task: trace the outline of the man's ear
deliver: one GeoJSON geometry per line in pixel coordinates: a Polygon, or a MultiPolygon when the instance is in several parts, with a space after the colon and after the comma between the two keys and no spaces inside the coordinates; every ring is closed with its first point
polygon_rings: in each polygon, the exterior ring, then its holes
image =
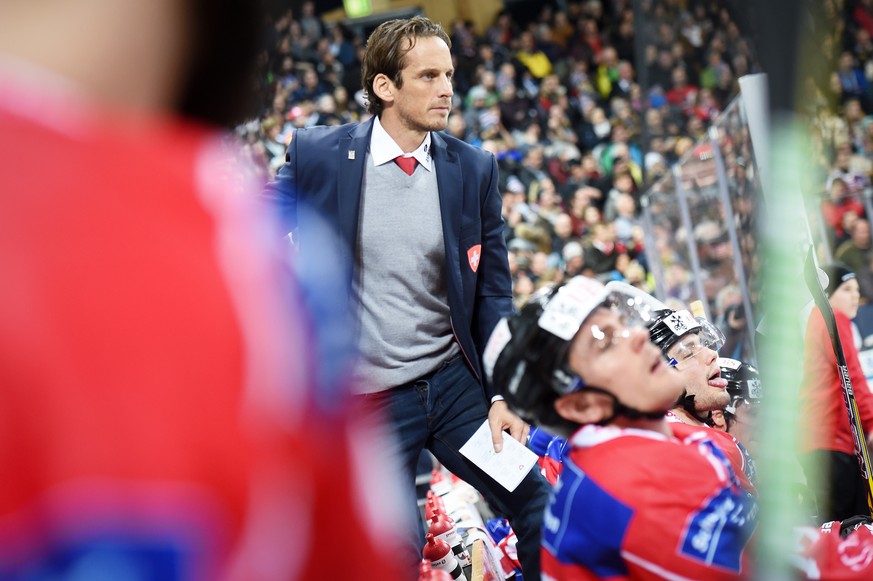
{"type": "Polygon", "coordinates": [[[714,428],[724,431],[727,431],[727,423],[726,419],[722,410],[715,410],[711,412],[711,420],[714,428]]]}
{"type": "Polygon", "coordinates": [[[579,424],[595,424],[613,415],[613,402],[608,396],[595,392],[583,390],[560,397],[554,404],[557,413],[563,418],[579,424]]]}
{"type": "Polygon", "coordinates": [[[373,92],[382,102],[393,102],[395,86],[393,82],[384,73],[380,73],[375,76],[373,83],[373,92]]]}

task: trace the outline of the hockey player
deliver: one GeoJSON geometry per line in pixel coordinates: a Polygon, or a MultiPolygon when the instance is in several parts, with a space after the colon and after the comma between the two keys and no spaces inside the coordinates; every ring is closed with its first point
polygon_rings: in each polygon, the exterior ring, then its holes
{"type": "Polygon", "coordinates": [[[727,390],[730,396],[730,403],[721,411],[713,411],[711,417],[714,426],[725,431],[733,436],[750,454],[754,455],[755,439],[755,429],[758,407],[761,400],[761,384],[758,371],[754,366],[732,358],[720,357],[717,362],[720,369],[721,377],[727,381],[727,390]]]}
{"type": "MultiPolygon", "coordinates": [[[[699,429],[712,430],[711,413],[724,409],[730,402],[730,395],[727,390],[727,380],[721,377],[718,362],[718,350],[724,343],[724,336],[715,326],[702,318],[696,318],[687,310],[673,311],[667,308],[661,310],[658,300],[648,297],[658,309],[655,321],[649,325],[650,340],[658,346],[670,364],[683,371],[683,392],[677,403],[667,414],[667,421],[680,422],[699,429]]],[[[716,442],[732,463],[739,476],[745,490],[755,493],[754,480],[754,466],[748,453],[733,436],[723,431],[715,430],[707,435],[716,442]]]]}
{"type": "Polygon", "coordinates": [[[587,278],[577,277],[565,286],[538,294],[516,315],[500,323],[486,349],[486,365],[494,384],[510,405],[528,420],[570,439],[563,470],[544,519],[543,573],[554,578],[644,578],[657,575],[691,578],[723,579],[738,578],[747,569],[746,544],[755,527],[756,502],[743,490],[727,458],[703,431],[664,419],[683,391],[683,373],[667,364],[657,347],[649,341],[645,311],[625,307],[635,299],[587,278]]]}
{"type": "Polygon", "coordinates": [[[392,497],[375,453],[381,440],[351,407],[346,382],[329,377],[347,367],[327,353],[344,338],[314,306],[330,302],[305,268],[295,277],[284,269],[285,250],[256,202],[256,189],[244,187],[246,171],[221,154],[222,126],[243,115],[263,20],[257,1],[211,3],[189,0],[50,0],[0,3],[0,365],[0,579],[101,579],[151,581],[292,581],[322,579],[400,579],[391,533],[398,524],[374,492],[392,497]]]}
{"type": "MultiPolygon", "coordinates": [[[[590,278],[576,277],[562,287],[542,289],[517,313],[499,323],[488,342],[483,361],[487,374],[509,405],[525,419],[552,432],[569,438],[562,472],[544,517],[542,569],[545,579],[742,579],[752,574],[749,547],[756,526],[757,500],[743,490],[729,461],[705,431],[680,422],[669,422],[664,418],[683,390],[683,371],[670,367],[648,337],[649,312],[633,297],[590,278]]],[[[831,523],[828,529],[800,528],[796,563],[809,577],[865,579],[871,574],[871,563],[860,558],[873,546],[873,529],[867,526],[843,538],[858,523],[831,523]]]]}
{"type": "MultiPolygon", "coordinates": [[[[652,342],[661,349],[663,355],[671,365],[681,370],[687,370],[684,376],[683,393],[666,416],[668,421],[680,422],[699,429],[710,430],[712,414],[723,410],[730,402],[726,378],[721,378],[717,352],[724,340],[722,333],[705,319],[693,317],[687,310],[674,311],[652,296],[618,281],[608,285],[640,306],[651,320],[647,324],[652,342]]],[[[724,431],[708,434],[722,449],[732,463],[739,476],[745,490],[754,493],[754,465],[749,454],[735,438],[724,431]]],[[[542,436],[531,436],[531,447],[544,459],[540,462],[548,479],[554,480],[556,470],[554,454],[540,453],[535,446],[542,436]]],[[[561,449],[552,444],[548,445],[553,449],[561,449]]]]}
{"type": "Polygon", "coordinates": [[[699,373],[685,375],[694,380],[684,385],[684,392],[677,405],[669,415],[671,420],[699,426],[708,425],[710,411],[723,409],[730,401],[730,396],[726,390],[727,381],[720,377],[720,370],[717,364],[718,350],[724,343],[724,337],[716,327],[704,319],[695,317],[687,310],[674,311],[666,309],[658,313],[658,318],[649,328],[651,342],[658,346],[670,363],[680,369],[695,363],[699,373]]]}

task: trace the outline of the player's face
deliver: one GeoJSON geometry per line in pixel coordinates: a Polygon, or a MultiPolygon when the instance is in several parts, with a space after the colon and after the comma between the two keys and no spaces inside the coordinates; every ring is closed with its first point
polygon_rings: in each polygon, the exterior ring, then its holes
{"type": "Polygon", "coordinates": [[[717,363],[718,353],[711,349],[701,344],[699,336],[695,333],[689,333],[669,349],[667,355],[676,361],[676,369],[682,372],[684,387],[687,393],[694,396],[695,408],[696,412],[707,412],[717,410],[721,410],[730,403],[730,396],[727,390],[727,381],[720,377],[720,369],[717,363]]]}
{"type": "Polygon", "coordinates": [[[406,54],[406,64],[401,73],[403,82],[401,87],[397,87],[392,84],[394,100],[391,107],[386,108],[384,115],[395,116],[406,129],[418,132],[441,131],[446,128],[451,109],[453,92],[452,81],[453,71],[452,58],[447,44],[439,37],[425,37],[416,39],[414,47],[406,54]]]}
{"type": "Polygon", "coordinates": [[[833,309],[842,313],[851,319],[855,317],[858,311],[860,298],[859,285],[856,279],[850,279],[839,286],[829,297],[829,301],[833,309]]]}
{"type": "Polygon", "coordinates": [[[595,386],[610,392],[626,405],[642,410],[668,410],[681,394],[682,388],[680,375],[666,363],[658,348],[649,341],[648,331],[644,327],[629,328],[617,312],[604,308],[599,308],[585,321],[573,341],[568,356],[568,364],[588,385],[595,386]]]}
{"type": "Polygon", "coordinates": [[[736,405],[735,417],[728,432],[733,436],[754,455],[754,451],[757,445],[756,430],[758,407],[759,406],[742,401],[736,405]]]}

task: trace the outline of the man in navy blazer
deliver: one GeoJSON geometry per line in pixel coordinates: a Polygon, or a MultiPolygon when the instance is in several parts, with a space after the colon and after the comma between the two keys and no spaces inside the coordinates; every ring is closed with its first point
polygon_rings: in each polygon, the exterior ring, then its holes
{"type": "MultiPolygon", "coordinates": [[[[518,554],[526,579],[539,579],[540,523],[550,487],[535,469],[510,493],[459,453],[460,448],[487,419],[496,453],[501,450],[504,432],[525,444],[529,429],[484,382],[480,356],[496,323],[511,312],[511,281],[503,232],[497,168],[494,156],[443,133],[451,107],[453,70],[449,39],[442,27],[423,17],[383,22],[369,38],[363,65],[364,84],[373,118],[363,123],[298,130],[289,145],[286,162],[267,191],[303,256],[318,256],[317,230],[326,221],[339,237],[346,264],[355,265],[344,273],[343,287],[351,307],[361,358],[354,379],[360,402],[387,415],[396,434],[406,483],[412,488],[418,456],[426,447],[452,472],[478,489],[498,511],[508,516],[518,539],[518,554]]],[[[421,534],[410,535],[408,556],[411,572],[420,558],[421,534]]],[[[409,506],[409,516],[421,524],[417,508],[409,506]]]]}

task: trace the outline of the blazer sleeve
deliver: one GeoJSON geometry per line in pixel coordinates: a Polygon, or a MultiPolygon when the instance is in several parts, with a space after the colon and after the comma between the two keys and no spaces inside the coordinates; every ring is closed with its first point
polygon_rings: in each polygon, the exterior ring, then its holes
{"type": "MultiPolygon", "coordinates": [[[[482,244],[479,276],[477,282],[474,329],[476,346],[480,359],[491,333],[500,319],[512,313],[512,290],[508,259],[508,254],[503,233],[502,203],[498,187],[498,168],[494,156],[490,154],[490,174],[487,179],[487,187],[482,202],[482,244]]],[[[486,381],[485,389],[489,399],[496,394],[486,381]]]]}
{"type": "Polygon", "coordinates": [[[286,151],[285,162],[277,173],[275,180],[267,184],[261,196],[278,218],[283,235],[290,233],[297,229],[297,191],[296,176],[298,133],[295,129],[290,143],[286,151]]]}

